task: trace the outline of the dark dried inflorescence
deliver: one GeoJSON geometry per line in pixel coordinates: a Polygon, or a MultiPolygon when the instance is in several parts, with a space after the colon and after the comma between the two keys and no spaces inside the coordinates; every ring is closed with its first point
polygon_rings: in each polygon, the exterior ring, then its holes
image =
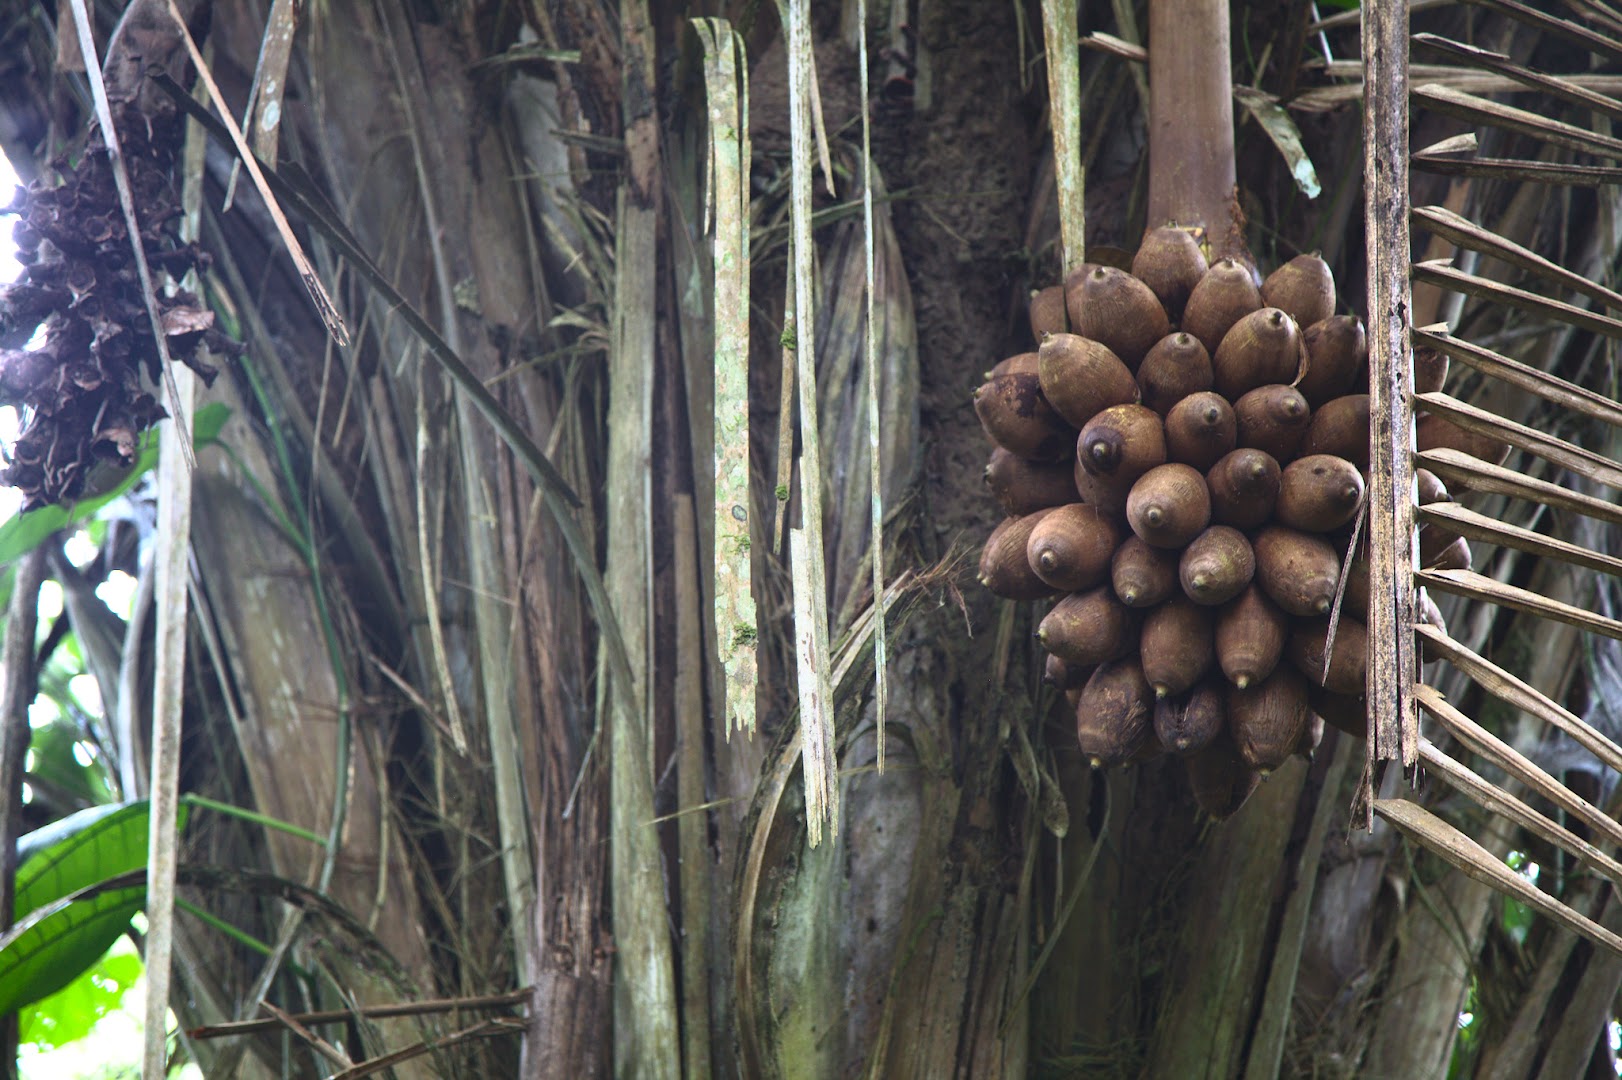
{"type": "MultiPolygon", "coordinates": [[[[141,432],[168,414],[154,395],[163,376],[109,155],[95,132],[78,162],[54,161],[52,171],[18,192],[0,214],[15,215],[13,234],[24,269],[19,281],[0,288],[0,405],[17,406],[23,414],[23,430],[0,476],[0,482],[22,490],[25,510],[78,498],[97,463],[133,464],[141,432]],[[43,342],[36,350],[24,347],[43,326],[43,342]]],[[[198,357],[200,345],[231,356],[242,349],[214,327],[214,316],[193,293],[178,290],[164,296],[163,277],[179,282],[190,269],[206,270],[209,259],[196,245],[182,243],[178,232],[182,213],[172,174],[183,126],[174,114],[150,116],[131,103],[119,103],[114,113],[144,250],[158,293],[156,301],[169,353],[211,384],[218,371],[198,357]]]]}

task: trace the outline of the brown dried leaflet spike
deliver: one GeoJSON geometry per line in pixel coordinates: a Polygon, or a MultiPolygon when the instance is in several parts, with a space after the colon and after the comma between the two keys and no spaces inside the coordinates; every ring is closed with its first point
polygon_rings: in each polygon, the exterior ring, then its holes
{"type": "Polygon", "coordinates": [[[1033,529],[1027,547],[1027,556],[1031,570],[1048,584],[1061,591],[1074,592],[1092,588],[1104,581],[1109,572],[1112,556],[1119,545],[1121,532],[1111,519],[1102,515],[1096,507],[1074,503],[1055,509],[1033,529]]]}
{"type": "Polygon", "coordinates": [[[1134,373],[1151,346],[1169,333],[1171,328],[1165,310],[1149,287],[1127,272],[1110,267],[1095,266],[1075,278],[1067,288],[1066,300],[1072,330],[1080,335],[1102,343],[1118,356],[1134,373]]]}
{"type": "Polygon", "coordinates": [[[1295,320],[1277,307],[1267,307],[1247,314],[1230,328],[1212,357],[1212,364],[1215,388],[1230,400],[1237,401],[1247,392],[1265,385],[1294,383],[1301,371],[1305,356],[1302,338],[1295,320]]]}
{"type": "Polygon", "coordinates": [[[1135,404],[1139,397],[1139,387],[1124,363],[1102,343],[1067,333],[1051,334],[1038,350],[1038,373],[1044,396],[1058,414],[1078,429],[1084,427],[1094,416],[1110,406],[1135,404]]]}
{"type": "Polygon", "coordinates": [[[1261,387],[1248,392],[1234,404],[1240,445],[1263,450],[1280,462],[1291,460],[1306,434],[1311,420],[1311,412],[1305,398],[1291,386],[1276,384],[1261,387]]]}
{"type": "Polygon", "coordinates": [[[994,377],[976,390],[974,396],[975,409],[985,431],[998,445],[1022,457],[1039,461],[1060,461],[1069,457],[1075,433],[1053,410],[1042,394],[1038,376],[1032,372],[994,377]]]}
{"type": "Polygon", "coordinates": [[[1331,454],[1348,460],[1361,471],[1366,472],[1369,466],[1369,396],[1365,394],[1350,394],[1333,399],[1317,409],[1313,414],[1306,434],[1298,449],[1302,455],[1331,454]]]}
{"type": "Polygon", "coordinates": [[[1302,326],[1312,325],[1334,314],[1335,284],[1329,267],[1317,253],[1298,255],[1275,270],[1261,285],[1263,302],[1287,312],[1302,326]]]}
{"type": "Polygon", "coordinates": [[[1208,269],[1205,257],[1198,243],[1190,231],[1171,225],[1148,230],[1132,263],[1132,274],[1147,285],[1172,319],[1181,319],[1189,296],[1208,269]]]}
{"type": "Polygon", "coordinates": [[[1365,492],[1365,481],[1357,467],[1345,459],[1334,455],[1316,454],[1297,459],[1283,470],[1276,512],[1278,521],[1286,526],[1312,532],[1329,532],[1346,524],[1354,518],[1362,504],[1365,492]]]}
{"type": "Polygon", "coordinates": [[[1142,403],[1164,417],[1180,401],[1192,394],[1211,389],[1213,385],[1213,371],[1210,357],[1203,345],[1190,334],[1179,332],[1167,336],[1153,346],[1138,369],[1137,380],[1142,396],[1142,403]]]}
{"type": "Polygon", "coordinates": [[[1040,622],[1037,637],[1046,650],[1069,664],[1082,667],[1099,664],[1126,654],[1136,642],[1137,616],[1121,604],[1108,586],[1066,596],[1040,622]]]}
{"type": "Polygon", "coordinates": [[[1360,696],[1365,694],[1368,644],[1365,624],[1343,615],[1336,625],[1333,653],[1326,674],[1324,661],[1330,620],[1323,618],[1297,623],[1292,631],[1287,648],[1287,655],[1296,668],[1313,683],[1335,693],[1350,696],[1360,696]]]}
{"type": "Polygon", "coordinates": [[[1129,535],[1113,555],[1111,570],[1112,587],[1117,597],[1129,608],[1147,608],[1160,604],[1174,595],[1178,585],[1178,556],[1176,552],[1152,547],[1135,535],[1129,535]]]}
{"type": "Polygon", "coordinates": [[[1307,358],[1306,368],[1296,385],[1315,410],[1333,399],[1351,393],[1366,373],[1367,347],[1365,330],[1360,321],[1352,316],[1331,316],[1314,324],[1304,324],[1303,343],[1307,358]]]}
{"type": "Polygon", "coordinates": [[[1070,464],[1031,462],[1000,447],[995,447],[984,471],[983,478],[992,495],[1004,512],[1012,516],[1021,516],[1042,509],[1075,502],[1079,496],[1075,486],[1073,468],[1070,464]]]}
{"type": "Polygon", "coordinates": [[[1205,675],[1214,658],[1213,623],[1210,609],[1195,604],[1183,597],[1175,597],[1150,611],[1144,618],[1139,648],[1143,670],[1158,699],[1177,696],[1189,689],[1205,675]]]}
{"type": "Polygon", "coordinates": [[[1237,419],[1233,408],[1222,395],[1210,390],[1193,394],[1179,402],[1166,414],[1165,433],[1168,461],[1189,465],[1203,473],[1236,447],[1238,435],[1237,419]]]}
{"type": "Polygon", "coordinates": [[[1066,332],[1068,328],[1068,319],[1063,285],[1054,285],[1032,292],[1028,309],[1029,320],[1034,340],[1040,343],[1046,335],[1066,332]]]}
{"type": "Polygon", "coordinates": [[[1260,776],[1242,761],[1229,735],[1224,732],[1203,749],[1185,758],[1191,787],[1200,808],[1218,820],[1225,820],[1238,812],[1259,784],[1260,776]]]}
{"type": "Polygon", "coordinates": [[[998,525],[986,542],[979,565],[979,582],[996,595],[1013,600],[1033,600],[1052,595],[1054,590],[1031,571],[1026,555],[1026,551],[1031,531],[1052,510],[1041,510],[1022,517],[1008,519],[998,525]]]}
{"type": "Polygon", "coordinates": [[[1218,525],[1208,528],[1192,541],[1182,554],[1179,565],[1179,578],[1184,594],[1195,603],[1207,606],[1221,605],[1237,596],[1248,587],[1254,575],[1255,565],[1253,550],[1244,534],[1229,526],[1218,525]]]}
{"type": "Polygon", "coordinates": [[[1084,501],[1110,512],[1123,510],[1132,485],[1145,473],[1166,461],[1166,447],[1162,422],[1157,414],[1139,405],[1120,405],[1103,410],[1082,429],[1076,444],[1077,460],[1074,482],[1084,501]]]}
{"type": "Polygon", "coordinates": [[[1244,689],[1229,687],[1226,700],[1229,728],[1242,761],[1251,768],[1265,775],[1286,762],[1299,742],[1309,714],[1308,683],[1291,665],[1279,665],[1268,678],[1259,684],[1244,689]]]}
{"type": "Polygon", "coordinates": [[[1224,258],[1211,266],[1191,293],[1183,314],[1182,329],[1196,337],[1213,356],[1230,328],[1246,315],[1263,306],[1260,294],[1247,266],[1231,258],[1224,258]]]}
{"type": "Polygon", "coordinates": [[[1225,456],[1207,473],[1207,482],[1211,495],[1214,521],[1241,529],[1253,529],[1261,526],[1272,517],[1281,482],[1281,470],[1276,460],[1264,451],[1252,448],[1240,448],[1225,456]]]}
{"type": "Polygon", "coordinates": [[[1154,721],[1156,737],[1168,752],[1182,757],[1201,751],[1222,733],[1226,722],[1224,695],[1220,684],[1206,680],[1182,696],[1157,700],[1154,721]]]}
{"type": "Polygon", "coordinates": [[[1181,549],[1209,525],[1211,511],[1210,500],[1204,477],[1195,469],[1186,465],[1173,463],[1159,466],[1143,475],[1132,488],[1127,503],[1127,519],[1134,533],[1148,544],[1162,548],[1181,549]]]}
{"type": "Polygon", "coordinates": [[[1153,693],[1136,658],[1126,658],[1103,664],[1095,671],[1082,691],[1076,707],[1077,736],[1081,751],[1095,768],[1118,765],[1133,757],[1153,734],[1153,693]]]}
{"type": "Polygon", "coordinates": [[[1215,647],[1218,664],[1227,680],[1240,689],[1267,679],[1282,658],[1289,630],[1289,618],[1268,599],[1260,588],[1253,584],[1219,611],[1215,626],[1215,647]]]}
{"type": "Polygon", "coordinates": [[[1310,617],[1329,613],[1337,589],[1340,564],[1336,551],[1321,537],[1280,526],[1270,526],[1261,530],[1253,539],[1257,568],[1256,580],[1271,599],[1288,614],[1310,617]]]}

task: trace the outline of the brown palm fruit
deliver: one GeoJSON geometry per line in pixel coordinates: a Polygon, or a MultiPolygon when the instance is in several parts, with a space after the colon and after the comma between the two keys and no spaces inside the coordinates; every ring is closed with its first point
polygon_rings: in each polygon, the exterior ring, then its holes
{"type": "Polygon", "coordinates": [[[1171,408],[1165,419],[1165,435],[1168,461],[1186,464],[1203,473],[1235,448],[1238,435],[1236,413],[1226,398],[1214,391],[1202,391],[1184,398],[1171,408]]]}
{"type": "Polygon", "coordinates": [[[1366,698],[1361,695],[1353,696],[1333,693],[1322,689],[1314,688],[1309,695],[1309,703],[1311,710],[1329,725],[1357,739],[1366,739],[1368,722],[1366,698]]]}
{"type": "Polygon", "coordinates": [[[1275,512],[1279,523],[1309,532],[1328,532],[1345,525],[1355,517],[1363,502],[1365,487],[1363,476],[1352,462],[1334,455],[1316,454],[1299,458],[1283,469],[1275,512]]]}
{"type": "Polygon", "coordinates": [[[1230,400],[1236,401],[1245,393],[1264,385],[1293,383],[1301,371],[1305,357],[1303,341],[1297,324],[1288,314],[1276,307],[1265,307],[1247,314],[1230,328],[1211,358],[1215,388],[1230,400]]]}
{"type": "Polygon", "coordinates": [[[1442,480],[1429,470],[1423,468],[1415,470],[1417,505],[1427,505],[1431,503],[1451,501],[1448,491],[1442,480]]]}
{"type": "Polygon", "coordinates": [[[1075,436],[1074,429],[1063,421],[1043,397],[1038,376],[1033,373],[1019,373],[991,378],[974,392],[974,404],[976,412],[987,434],[1000,446],[1022,457],[1039,461],[1060,461],[1069,458],[1075,436]]]}
{"type": "Polygon", "coordinates": [[[1321,744],[1325,733],[1325,721],[1315,713],[1309,711],[1307,723],[1302,733],[1300,740],[1295,748],[1294,753],[1311,763],[1318,748],[1321,744]]]}
{"type": "Polygon", "coordinates": [[[1289,618],[1273,604],[1259,587],[1253,584],[1218,612],[1214,630],[1214,641],[1218,665],[1229,682],[1242,689],[1267,678],[1280,661],[1289,633],[1289,618]]]}
{"type": "Polygon", "coordinates": [[[1111,576],[1113,590],[1122,603],[1131,608],[1147,608],[1160,604],[1174,595],[1178,584],[1178,556],[1176,552],[1153,547],[1134,535],[1129,535],[1117,549],[1112,559],[1111,576]]]}
{"type": "Polygon", "coordinates": [[[1139,388],[1131,373],[1115,354],[1099,342],[1066,333],[1051,334],[1038,348],[1038,373],[1044,396],[1055,411],[1078,430],[1101,411],[1111,406],[1133,404],[1139,400],[1139,388]]]}
{"type": "Polygon", "coordinates": [[[1209,525],[1211,510],[1209,495],[1203,474],[1188,465],[1172,463],[1159,466],[1144,474],[1131,488],[1126,509],[1128,523],[1136,535],[1152,546],[1180,550],[1209,525]]]}
{"type": "Polygon", "coordinates": [[[1032,529],[1052,510],[1039,510],[1031,514],[1006,519],[996,527],[985,544],[979,566],[979,582],[994,594],[1011,600],[1033,600],[1052,595],[1054,590],[1031,571],[1025,552],[1032,529]]]}
{"type": "Polygon", "coordinates": [[[1329,401],[1314,411],[1306,434],[1298,448],[1301,455],[1330,454],[1346,459],[1365,473],[1369,465],[1369,398],[1367,394],[1348,394],[1329,401]]]}
{"type": "Polygon", "coordinates": [[[1292,629],[1286,652],[1289,659],[1311,682],[1334,693],[1358,697],[1366,692],[1366,683],[1368,635],[1364,624],[1343,615],[1336,624],[1333,652],[1326,671],[1324,659],[1330,620],[1322,618],[1299,622],[1292,629]]]}
{"type": "MultiPolygon", "coordinates": [[[[1081,686],[1067,688],[1064,692],[1065,699],[1068,707],[1073,714],[1078,705],[1082,690],[1081,686]]],[[[1091,672],[1087,675],[1090,679],[1091,672]]]]}
{"type": "Polygon", "coordinates": [[[1153,731],[1153,693],[1136,658],[1125,658],[1101,664],[1083,688],[1076,707],[1077,732],[1080,749],[1094,768],[1107,767],[1125,762],[1140,750],[1153,731]]]}
{"type": "MultiPolygon", "coordinates": [[[[1447,626],[1439,607],[1429,595],[1428,590],[1421,588],[1417,592],[1416,609],[1417,621],[1421,624],[1435,628],[1443,635],[1447,635],[1447,626]]],[[[1427,637],[1420,635],[1420,653],[1422,662],[1429,663],[1442,658],[1440,650],[1431,644],[1427,637]]]]}
{"type": "Polygon", "coordinates": [[[1211,266],[1192,291],[1184,310],[1181,327],[1200,341],[1213,356],[1230,328],[1246,315],[1262,307],[1262,301],[1249,267],[1231,258],[1223,258],[1211,266]]]}
{"type": "Polygon", "coordinates": [[[1273,524],[1254,535],[1252,542],[1257,565],[1256,579],[1271,600],[1288,614],[1308,617],[1328,614],[1337,591],[1340,560],[1334,548],[1319,536],[1273,524]]]}
{"type": "Polygon", "coordinates": [[[1342,615],[1350,615],[1361,620],[1367,621],[1370,590],[1370,576],[1367,558],[1360,552],[1350,560],[1344,570],[1345,584],[1342,599],[1342,615]]]}
{"type": "Polygon", "coordinates": [[[1137,372],[1137,382],[1142,394],[1142,403],[1165,417],[1174,405],[1191,394],[1213,387],[1213,371],[1210,357],[1203,345],[1190,334],[1178,332],[1161,339],[1149,350],[1137,372]]]}
{"type": "Polygon", "coordinates": [[[1258,773],[1243,762],[1230,736],[1224,731],[1203,749],[1185,758],[1191,787],[1199,807],[1217,820],[1226,820],[1239,810],[1258,786],[1260,779],[1258,773]]]}
{"type": "Polygon", "coordinates": [[[1264,451],[1252,448],[1240,448],[1226,455],[1213,466],[1206,476],[1211,496],[1214,521],[1245,530],[1260,527],[1272,517],[1281,482],[1281,470],[1276,460],[1264,451]]]}
{"type": "Polygon", "coordinates": [[[1361,379],[1366,377],[1367,344],[1364,326],[1355,316],[1332,316],[1311,324],[1304,323],[1302,338],[1307,359],[1305,369],[1296,385],[1315,410],[1333,399],[1353,392],[1361,379]]]}
{"type": "Polygon", "coordinates": [[[1416,394],[1440,392],[1444,387],[1449,369],[1449,357],[1438,350],[1427,346],[1418,346],[1413,351],[1413,389],[1416,394]]]}
{"type": "Polygon", "coordinates": [[[1222,733],[1226,722],[1224,695],[1220,684],[1206,679],[1185,694],[1156,700],[1154,722],[1156,737],[1168,752],[1184,757],[1203,749],[1222,733]]]}
{"type": "Polygon", "coordinates": [[[1177,696],[1191,688],[1209,669],[1214,657],[1213,622],[1211,611],[1182,597],[1175,597],[1149,611],[1144,618],[1139,649],[1143,670],[1157,699],[1177,696]]]}
{"type": "Polygon", "coordinates": [[[983,474],[984,481],[1001,508],[1009,515],[1020,516],[1041,509],[1075,502],[1079,496],[1074,483],[1073,466],[1067,463],[1046,463],[1029,461],[1000,447],[995,447],[983,474]]]}
{"type": "Polygon", "coordinates": [[[1045,657],[1043,682],[1057,690],[1068,691],[1082,687],[1093,672],[1093,666],[1070,664],[1055,655],[1049,654],[1045,657]]]}
{"type": "Polygon", "coordinates": [[[1196,604],[1207,606],[1221,605],[1237,596],[1251,584],[1255,569],[1254,555],[1249,542],[1242,532],[1229,526],[1217,525],[1208,528],[1196,537],[1183,552],[1179,564],[1179,578],[1184,594],[1196,604]]]}
{"type": "Polygon", "coordinates": [[[1166,448],[1162,421],[1156,413],[1139,405],[1121,405],[1107,408],[1091,419],[1081,432],[1076,444],[1075,483],[1084,501],[1110,512],[1123,510],[1131,487],[1143,474],[1166,461],[1166,448]]]}
{"type": "Polygon", "coordinates": [[[1264,450],[1281,463],[1293,458],[1307,431],[1311,418],[1311,412],[1305,398],[1291,386],[1275,383],[1249,391],[1233,404],[1238,426],[1239,445],[1264,450]]]}
{"type": "Polygon", "coordinates": [[[1208,269],[1206,259],[1198,243],[1189,231],[1172,225],[1148,230],[1132,262],[1131,273],[1145,283],[1157,297],[1171,319],[1181,319],[1189,295],[1208,269]]]}
{"type": "Polygon", "coordinates": [[[1019,374],[1039,374],[1038,352],[1024,352],[1005,358],[984,375],[987,380],[1006,375],[1019,374]]]}
{"type": "Polygon", "coordinates": [[[1243,689],[1231,686],[1225,691],[1229,729],[1242,761],[1251,768],[1264,775],[1284,764],[1298,743],[1310,711],[1307,680],[1291,666],[1281,664],[1263,681],[1243,689]]]}
{"type": "Polygon", "coordinates": [[[1329,267],[1317,253],[1298,255],[1273,271],[1262,284],[1260,292],[1264,303],[1285,311],[1302,326],[1312,325],[1334,314],[1335,284],[1329,267]]]}
{"type": "Polygon", "coordinates": [[[1112,556],[1119,543],[1121,530],[1095,507],[1074,503],[1055,509],[1033,528],[1027,545],[1027,556],[1032,572],[1059,591],[1075,592],[1093,588],[1105,580],[1109,572],[1112,556]]]}
{"type": "Polygon", "coordinates": [[[1039,624],[1037,636],[1045,650],[1072,665],[1087,667],[1120,657],[1128,652],[1136,641],[1137,616],[1118,601],[1109,587],[1105,586],[1082,593],[1074,593],[1061,599],[1039,624]]]}
{"type": "Polygon", "coordinates": [[[1069,328],[1063,285],[1055,285],[1032,291],[1028,308],[1029,321],[1034,340],[1040,344],[1046,335],[1066,332],[1069,328]]]}
{"type": "Polygon", "coordinates": [[[1421,566],[1425,569],[1440,570],[1468,570],[1472,568],[1472,554],[1468,543],[1462,536],[1456,536],[1432,556],[1426,558],[1423,554],[1427,538],[1426,533],[1435,530],[1434,526],[1428,525],[1420,530],[1420,539],[1422,554],[1421,566]]]}
{"type": "Polygon", "coordinates": [[[1422,452],[1437,449],[1454,449],[1495,465],[1502,464],[1511,451],[1510,445],[1491,436],[1468,431],[1439,415],[1426,413],[1417,417],[1415,433],[1415,449],[1422,452]]]}
{"type": "Polygon", "coordinates": [[[1129,273],[1111,267],[1095,266],[1073,277],[1067,287],[1066,298],[1071,328],[1074,333],[1102,343],[1113,352],[1134,372],[1150,348],[1170,332],[1170,323],[1160,301],[1149,287],[1129,273]]]}

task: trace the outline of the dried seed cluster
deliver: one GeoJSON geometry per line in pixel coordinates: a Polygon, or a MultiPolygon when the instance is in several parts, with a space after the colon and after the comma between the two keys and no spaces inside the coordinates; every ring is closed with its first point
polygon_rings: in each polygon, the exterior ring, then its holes
{"type": "MultiPolygon", "coordinates": [[[[1007,517],[993,532],[981,556],[980,579],[993,593],[1019,601],[1060,597],[1039,625],[1049,682],[1067,693],[1082,751],[1100,768],[1171,752],[1184,758],[1200,805],[1219,818],[1236,812],[1264,774],[1318,744],[1325,720],[1360,738],[1365,732],[1367,566],[1349,544],[1365,497],[1370,438],[1365,331],[1356,317],[1335,314],[1335,286],[1328,266],[1314,254],[1294,258],[1258,285],[1249,266],[1229,258],[1209,265],[1190,232],[1170,225],[1149,231],[1129,271],[1089,264],[1031,298],[1030,318],[1039,349],[1002,360],[975,394],[975,409],[995,446],[984,478],[1007,517]],[[1332,652],[1326,664],[1329,619],[1344,571],[1347,581],[1332,652]]],[[[1429,525],[1418,538],[1426,566],[1468,566],[1468,544],[1429,525]]],[[[1417,435],[1421,450],[1463,434],[1429,416],[1417,435]]],[[[1438,478],[1421,473],[1421,501],[1448,498],[1438,478]]],[[[1446,359],[1428,355],[1418,367],[1440,387],[1446,359]]],[[[1422,596],[1426,621],[1441,622],[1433,602],[1422,596]]]]}
{"type": "MultiPolygon", "coordinates": [[[[97,135],[77,163],[53,162],[53,174],[20,189],[0,214],[16,215],[13,234],[24,269],[18,281],[0,289],[0,405],[18,406],[24,414],[23,430],[0,474],[0,482],[23,491],[25,510],[73,499],[82,493],[87,475],[98,461],[133,464],[140,432],[168,414],[142,382],[155,386],[161,381],[160,363],[109,158],[97,135]],[[35,350],[22,348],[43,325],[43,344],[35,350]]],[[[181,211],[171,175],[181,128],[174,115],[150,117],[125,103],[115,118],[131,186],[143,248],[155,278],[165,272],[177,282],[192,268],[206,269],[208,258],[198,247],[181,243],[178,233],[181,211]]],[[[157,304],[169,352],[211,383],[217,371],[196,356],[200,344],[232,355],[241,349],[213,327],[215,317],[190,292],[160,293],[157,304]]]]}

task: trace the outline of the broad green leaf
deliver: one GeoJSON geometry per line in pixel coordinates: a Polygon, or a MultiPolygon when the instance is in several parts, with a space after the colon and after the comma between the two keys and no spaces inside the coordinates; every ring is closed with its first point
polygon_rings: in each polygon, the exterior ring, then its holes
{"type": "MultiPolygon", "coordinates": [[[[30,912],[104,880],[147,865],[148,803],[143,801],[86,809],[27,835],[19,843],[15,914],[18,920],[30,912]]],[[[185,825],[186,807],[181,807],[181,826],[185,825]]]]}
{"type": "Polygon", "coordinates": [[[20,1042],[43,1050],[59,1047],[85,1038],[101,1018],[119,1007],[126,992],[131,989],[144,969],[140,957],[128,941],[120,941],[96,963],[59,991],[21,1010],[19,1018],[20,1042]]]}
{"type": "MultiPolygon", "coordinates": [[[[7,565],[31,551],[56,531],[84,520],[113,500],[124,494],[147,472],[155,466],[157,457],[156,430],[143,433],[136,462],[118,484],[103,494],[81,500],[68,507],[48,506],[15,516],[0,526],[0,565],[7,565]]],[[[229,407],[218,402],[205,405],[195,412],[193,426],[193,446],[200,449],[218,440],[218,435],[230,413],[229,407]]]]}
{"type": "Polygon", "coordinates": [[[37,909],[0,937],[0,1017],[63,989],[103,955],[145,903],[146,890],[144,880],[139,884],[103,889],[94,886],[37,909]]]}

